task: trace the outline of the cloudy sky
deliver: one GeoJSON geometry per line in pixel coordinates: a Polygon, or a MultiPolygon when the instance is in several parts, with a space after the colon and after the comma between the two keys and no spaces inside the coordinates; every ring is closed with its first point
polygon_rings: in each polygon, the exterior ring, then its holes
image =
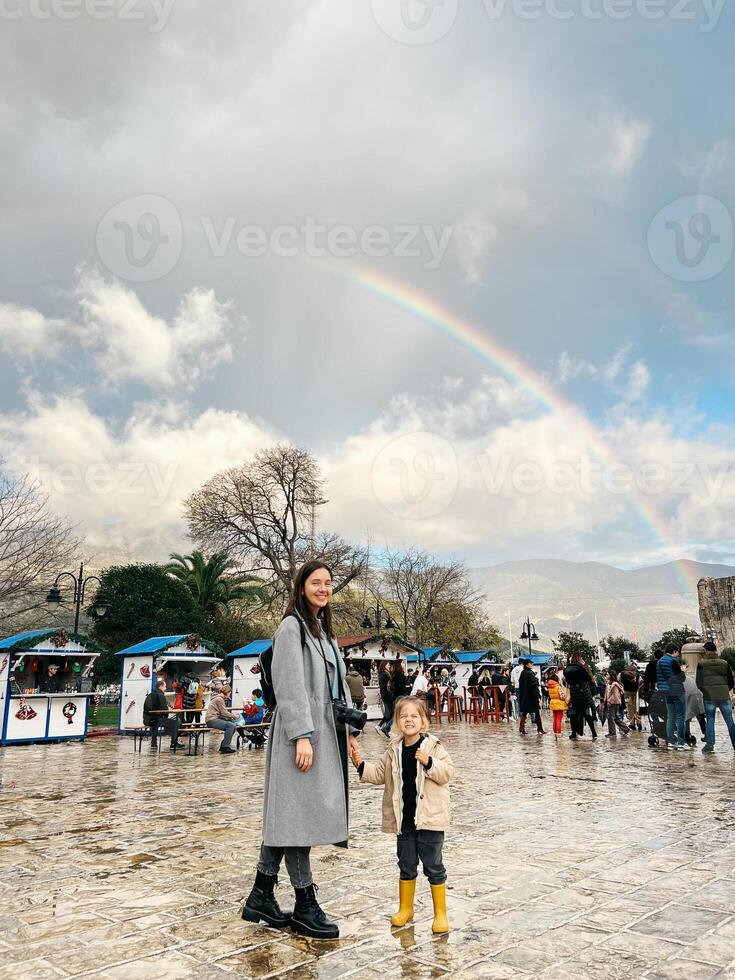
{"type": "Polygon", "coordinates": [[[735,448],[732,217],[735,213],[735,132],[731,109],[734,0],[357,0],[216,0],[6,0],[0,13],[0,130],[2,141],[0,256],[0,452],[9,467],[35,473],[59,509],[81,524],[90,556],[162,557],[186,543],[180,501],[210,475],[279,440],[311,448],[329,480],[323,524],[375,545],[413,543],[478,564],[540,556],[603,560],[629,567],[683,556],[715,561],[735,559],[735,448]]]}

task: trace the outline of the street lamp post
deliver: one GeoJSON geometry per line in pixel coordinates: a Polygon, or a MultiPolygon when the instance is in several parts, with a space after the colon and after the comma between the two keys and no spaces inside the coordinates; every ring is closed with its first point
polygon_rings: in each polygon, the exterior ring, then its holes
{"type": "Polygon", "coordinates": [[[86,586],[93,581],[97,582],[99,589],[91,611],[95,617],[100,617],[104,616],[109,605],[109,601],[101,590],[102,586],[101,580],[96,576],[84,577],[84,563],[82,562],[77,576],[70,572],[63,572],[58,575],[48,594],[46,601],[52,609],[57,610],[64,602],[63,596],[58,586],[61,579],[66,577],[70,578],[74,584],[73,601],[75,608],[75,614],[74,633],[78,632],[81,607],[85,596],[86,586]]]}
{"type": "Polygon", "coordinates": [[[520,638],[522,640],[527,640],[529,656],[532,656],[532,649],[531,645],[532,641],[538,641],[539,638],[536,632],[535,625],[531,622],[529,616],[523,625],[523,631],[520,638]]]}
{"type": "Polygon", "coordinates": [[[375,607],[370,607],[366,609],[364,618],[362,622],[362,628],[370,630],[374,629],[379,633],[382,628],[382,617],[385,613],[385,630],[393,630],[397,628],[397,624],[392,619],[387,609],[381,605],[379,600],[375,607]],[[370,617],[370,613],[374,613],[375,617],[375,626],[370,617]]]}

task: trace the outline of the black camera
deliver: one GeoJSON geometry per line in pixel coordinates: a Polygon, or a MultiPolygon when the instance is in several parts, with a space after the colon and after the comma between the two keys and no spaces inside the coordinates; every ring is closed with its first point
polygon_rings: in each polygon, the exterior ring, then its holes
{"type": "Polygon", "coordinates": [[[361,731],[363,730],[367,720],[367,713],[350,706],[344,700],[334,699],[332,701],[333,716],[336,724],[361,731]]]}

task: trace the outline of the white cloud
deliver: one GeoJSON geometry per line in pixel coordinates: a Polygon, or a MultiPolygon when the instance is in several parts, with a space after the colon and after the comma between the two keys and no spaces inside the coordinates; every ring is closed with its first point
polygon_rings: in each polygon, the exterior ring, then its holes
{"type": "Polygon", "coordinates": [[[119,430],[95,413],[81,397],[60,397],[47,400],[36,394],[23,411],[0,417],[0,453],[12,468],[27,472],[38,479],[50,498],[51,507],[78,523],[90,549],[102,560],[160,560],[166,558],[170,550],[185,545],[186,530],[182,520],[181,502],[211,475],[254,454],[259,449],[283,437],[266,423],[237,412],[225,412],[210,408],[194,415],[175,403],[140,405],[119,430]]]}
{"type": "MultiPolygon", "coordinates": [[[[659,515],[658,523],[669,528],[670,541],[653,541],[649,547],[676,550],[678,541],[719,542],[735,517],[735,438],[725,429],[685,438],[677,435],[671,420],[645,418],[630,404],[597,437],[608,448],[602,453],[590,444],[588,430],[572,415],[531,408],[520,386],[503,398],[494,394],[510,383],[490,377],[458,398],[456,391],[419,400],[401,395],[386,413],[318,455],[329,482],[322,524],[360,541],[368,531],[379,544],[412,543],[444,553],[508,557],[531,545],[533,553],[579,558],[578,548],[588,546],[604,559],[606,548],[634,548],[642,560],[640,502],[659,515]],[[525,418],[506,411],[504,402],[527,405],[525,418]]],[[[239,413],[210,409],[194,414],[174,401],[141,405],[117,428],[95,413],[81,397],[45,398],[35,394],[24,410],[0,417],[0,451],[13,465],[38,477],[51,496],[52,507],[79,522],[91,549],[101,559],[159,559],[188,544],[180,507],[183,499],[216,472],[252,456],[258,449],[286,438],[266,423],[239,413]]],[[[630,384],[642,391],[645,369],[636,361],[630,384]]]]}
{"type": "Polygon", "coordinates": [[[37,358],[49,358],[59,354],[62,335],[68,325],[63,319],[49,319],[36,310],[22,307],[12,303],[0,303],[0,349],[15,361],[37,358]]]}
{"type": "Polygon", "coordinates": [[[197,384],[219,364],[232,358],[231,336],[236,328],[232,304],[218,302],[213,291],[195,287],[182,298],[178,312],[170,324],[164,319],[150,314],[133,291],[116,280],[106,280],[96,272],[86,272],[81,275],[75,294],[83,317],[79,332],[79,340],[95,352],[99,369],[112,383],[132,379],[169,389],[178,384],[197,384]]]}
{"type": "Polygon", "coordinates": [[[499,233],[497,225],[482,211],[474,210],[463,218],[455,227],[454,238],[463,279],[467,285],[476,286],[482,281],[489,254],[498,241],[499,233]]]}
{"type": "Polygon", "coordinates": [[[625,399],[628,401],[637,401],[644,395],[648,387],[650,380],[650,372],[646,364],[642,360],[638,360],[630,368],[628,374],[625,391],[625,399]]]}
{"type": "Polygon", "coordinates": [[[642,156],[650,133],[650,126],[640,120],[632,118],[626,120],[619,117],[612,120],[610,126],[610,150],[607,164],[609,171],[614,177],[623,178],[628,177],[642,156]]]}
{"type": "Polygon", "coordinates": [[[48,317],[36,309],[0,303],[0,347],[15,358],[43,357],[48,360],[71,357],[69,344],[75,341],[92,354],[95,372],[112,385],[131,380],[170,390],[176,385],[196,386],[222,363],[233,359],[233,340],[244,333],[245,320],[235,315],[233,303],[218,301],[213,290],[194,287],[181,299],[178,311],[170,322],[147,311],[136,294],[117,280],[106,280],[97,271],[84,271],[79,274],[74,293],[77,309],[75,318],[63,320],[48,317]]]}
{"type": "Polygon", "coordinates": [[[619,348],[607,361],[600,364],[595,364],[583,358],[575,358],[566,351],[562,351],[558,359],[556,374],[556,380],[558,384],[565,384],[572,380],[582,377],[601,382],[614,390],[621,391],[615,384],[618,380],[632,349],[632,344],[628,343],[619,348]]]}

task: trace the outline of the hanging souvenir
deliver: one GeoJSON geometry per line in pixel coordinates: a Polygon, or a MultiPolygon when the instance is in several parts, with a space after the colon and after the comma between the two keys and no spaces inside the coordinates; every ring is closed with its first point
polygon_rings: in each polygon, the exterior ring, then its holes
{"type": "Polygon", "coordinates": [[[127,674],[126,679],[130,679],[131,676],[135,668],[135,664],[133,661],[130,666],[129,670],[127,674]]]}
{"type": "Polygon", "coordinates": [[[69,636],[65,629],[62,628],[52,635],[50,639],[53,646],[57,648],[60,648],[68,645],[69,641],[69,636]]]}
{"type": "Polygon", "coordinates": [[[148,665],[144,665],[140,667],[140,674],[145,678],[149,678],[151,675],[150,667],[148,665]]]}
{"type": "Polygon", "coordinates": [[[191,653],[199,649],[201,644],[201,637],[197,634],[191,634],[187,639],[186,644],[187,648],[191,653]]]}

